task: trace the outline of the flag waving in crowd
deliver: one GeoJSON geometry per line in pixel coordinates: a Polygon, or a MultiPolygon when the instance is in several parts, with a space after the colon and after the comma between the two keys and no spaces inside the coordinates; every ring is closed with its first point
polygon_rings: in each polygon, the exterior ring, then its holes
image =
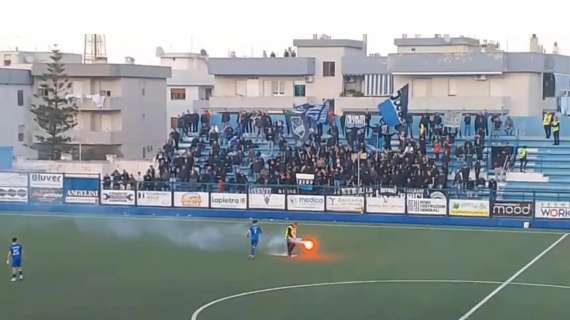
{"type": "Polygon", "coordinates": [[[409,85],[405,85],[405,86],[398,90],[395,96],[391,97],[377,106],[379,111],[387,125],[395,127],[405,122],[406,117],[408,112],[408,101],[409,85]]]}

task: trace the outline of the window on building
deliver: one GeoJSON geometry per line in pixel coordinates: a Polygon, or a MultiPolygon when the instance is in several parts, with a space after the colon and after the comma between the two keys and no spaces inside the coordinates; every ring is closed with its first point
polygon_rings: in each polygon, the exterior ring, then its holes
{"type": "Polygon", "coordinates": [[[285,94],[285,84],[283,81],[275,80],[271,82],[272,97],[273,96],[284,96],[285,94]]]}
{"type": "Polygon", "coordinates": [[[212,94],[212,88],[201,87],[200,86],[198,90],[199,96],[199,100],[209,100],[212,94]]]}
{"type": "Polygon", "coordinates": [[[19,125],[18,128],[18,140],[19,142],[23,142],[24,140],[24,134],[25,126],[23,125],[19,125]]]}
{"type": "Polygon", "coordinates": [[[205,91],[205,100],[210,100],[210,96],[211,97],[213,93],[213,89],[211,88],[206,88],[205,91]]]}
{"type": "Polygon", "coordinates": [[[111,91],[109,90],[100,90],[100,93],[98,93],[102,96],[111,97],[111,91]]]}
{"type": "Polygon", "coordinates": [[[457,94],[457,80],[454,78],[449,78],[448,85],[448,96],[456,96],[457,94]]]}
{"type": "Polygon", "coordinates": [[[10,55],[6,55],[8,54],[4,55],[3,61],[3,65],[6,66],[10,66],[11,64],[11,59],[10,55]]]}
{"type": "Polygon", "coordinates": [[[24,94],[23,90],[18,90],[17,93],[17,100],[18,106],[24,106],[24,94]]]}
{"type": "Polygon", "coordinates": [[[38,96],[41,97],[48,97],[49,95],[49,90],[46,88],[40,88],[42,87],[38,88],[38,96]]]}
{"type": "Polygon", "coordinates": [[[323,77],[334,77],[335,75],[335,62],[328,61],[324,61],[326,62],[323,62],[323,77]]]}
{"type": "Polygon", "coordinates": [[[305,88],[306,90],[305,84],[295,84],[294,87],[294,96],[297,97],[304,97],[305,95],[305,88]]]}
{"type": "Polygon", "coordinates": [[[171,100],[186,100],[186,90],[183,88],[171,88],[170,91],[171,100]]]}

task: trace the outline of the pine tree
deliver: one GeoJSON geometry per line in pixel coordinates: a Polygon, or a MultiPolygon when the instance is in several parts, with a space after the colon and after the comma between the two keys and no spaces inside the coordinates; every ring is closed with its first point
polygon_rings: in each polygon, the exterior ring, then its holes
{"type": "Polygon", "coordinates": [[[64,65],[61,61],[62,57],[62,53],[58,50],[54,49],[51,56],[51,62],[47,64],[47,72],[39,77],[39,83],[36,94],[34,94],[35,100],[40,102],[31,105],[31,112],[34,116],[34,120],[43,133],[35,135],[38,142],[35,147],[37,150],[46,150],[52,160],[58,160],[63,152],[68,151],[72,146],[68,144],[72,139],[64,134],[78,124],[76,118],[78,111],[77,107],[74,101],[70,100],[66,97],[70,92],[72,84],[68,79],[65,73],[64,65]]]}

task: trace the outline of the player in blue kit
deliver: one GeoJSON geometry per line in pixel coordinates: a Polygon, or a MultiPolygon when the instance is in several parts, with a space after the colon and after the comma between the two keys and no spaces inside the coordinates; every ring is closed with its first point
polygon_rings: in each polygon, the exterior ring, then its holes
{"type": "Polygon", "coordinates": [[[23,261],[23,249],[22,244],[18,243],[18,239],[14,237],[10,246],[7,260],[7,264],[11,264],[12,270],[12,276],[11,281],[14,282],[19,278],[19,280],[23,280],[22,259],[23,261]]]}
{"type": "Polygon", "coordinates": [[[252,223],[249,228],[247,236],[250,240],[251,247],[250,248],[250,254],[248,258],[250,259],[254,259],[255,257],[257,245],[258,245],[260,237],[263,232],[261,227],[258,225],[258,221],[253,219],[252,223]]]}

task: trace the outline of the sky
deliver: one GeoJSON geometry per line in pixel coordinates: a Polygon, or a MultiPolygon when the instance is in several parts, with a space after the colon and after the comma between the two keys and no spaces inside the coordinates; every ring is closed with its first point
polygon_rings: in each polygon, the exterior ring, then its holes
{"type": "Polygon", "coordinates": [[[116,0],[99,0],[90,2],[79,0],[41,0],[11,1],[2,4],[0,14],[0,50],[47,50],[55,43],[62,51],[83,53],[83,36],[87,33],[104,33],[107,40],[107,52],[110,62],[123,62],[125,56],[133,56],[139,64],[158,64],[155,54],[156,47],[161,46],[168,52],[197,52],[203,47],[211,56],[226,57],[229,51],[235,51],[238,56],[261,56],[263,50],[280,54],[297,38],[310,38],[313,33],[330,35],[334,38],[361,39],[363,33],[368,34],[369,52],[385,55],[395,51],[393,39],[403,34],[431,36],[436,33],[457,36],[461,35],[499,41],[502,48],[511,51],[527,51],[530,35],[536,33],[547,52],[551,52],[554,41],[558,41],[562,53],[570,55],[570,1],[516,1],[484,0],[473,1],[449,0],[350,1],[298,0],[275,1],[177,0],[146,1],[116,0]]]}

